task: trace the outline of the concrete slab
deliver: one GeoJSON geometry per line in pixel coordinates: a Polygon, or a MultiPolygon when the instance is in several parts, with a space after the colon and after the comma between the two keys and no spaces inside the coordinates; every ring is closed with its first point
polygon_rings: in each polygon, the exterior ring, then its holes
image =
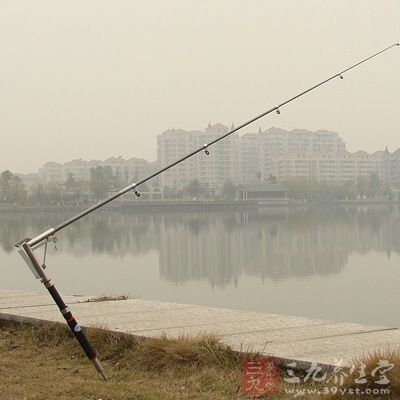
{"type": "MultiPolygon", "coordinates": [[[[400,329],[394,328],[347,323],[290,316],[216,308],[193,305],[134,299],[100,302],[89,302],[90,296],[63,296],[81,325],[97,327],[139,336],[154,337],[164,333],[172,337],[208,333],[217,335],[234,349],[240,351],[251,350],[289,360],[296,360],[300,362],[314,362],[322,364],[333,364],[341,358],[348,366],[356,358],[373,351],[392,349],[400,349],[400,329]]],[[[63,318],[47,293],[28,293],[0,289],[0,319],[36,321],[41,320],[63,322],[63,318]]]]}

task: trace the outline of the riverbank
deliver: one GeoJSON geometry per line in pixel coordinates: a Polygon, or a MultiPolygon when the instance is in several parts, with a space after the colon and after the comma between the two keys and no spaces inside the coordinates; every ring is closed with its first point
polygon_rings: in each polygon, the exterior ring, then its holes
{"type": "MultiPolygon", "coordinates": [[[[243,376],[242,360],[274,360],[279,393],[273,399],[293,398],[296,390],[316,391],[305,398],[320,399],[324,388],[368,389],[391,389],[393,397],[386,395],[381,398],[400,398],[400,382],[399,329],[361,325],[214,308],[124,298],[95,298],[84,296],[64,296],[79,321],[83,325],[105,368],[108,381],[103,382],[86,358],[66,326],[57,308],[48,295],[0,290],[0,391],[2,400],[29,399],[119,400],[134,399],[239,399],[243,376]],[[347,379],[340,385],[334,376],[338,360],[347,379]],[[353,381],[359,377],[359,365],[365,365],[366,380],[363,387],[353,381]],[[317,381],[309,378],[313,367],[316,374],[326,374],[324,380],[317,381]],[[391,384],[380,385],[375,382],[383,373],[391,384]],[[376,373],[379,360],[385,360],[384,372],[376,373]],[[294,376],[300,380],[294,385],[284,380],[294,376]]],[[[324,398],[348,398],[329,390],[329,396],[325,393],[324,398]]]]}
{"type": "MultiPolygon", "coordinates": [[[[243,371],[241,366],[244,356],[234,352],[213,336],[182,337],[177,339],[170,339],[165,336],[147,340],[140,340],[127,336],[120,336],[97,329],[86,329],[87,336],[95,348],[101,349],[99,355],[107,372],[107,382],[102,381],[82,353],[75,340],[64,325],[43,323],[38,326],[11,322],[0,321],[0,391],[2,400],[53,400],[109,400],[152,399],[180,400],[186,399],[223,400],[244,398],[242,381],[243,371]]],[[[376,399],[398,399],[400,394],[400,358],[398,353],[385,353],[355,361],[365,364],[366,384],[355,386],[352,380],[359,378],[358,370],[351,373],[342,384],[333,380],[328,385],[310,380],[300,385],[286,383],[284,370],[278,366],[277,394],[268,398],[279,400],[294,398],[298,388],[304,394],[300,397],[311,400],[324,399],[339,399],[372,398],[369,394],[355,396],[349,391],[358,389],[360,394],[380,390],[385,395],[372,397],[376,399]],[[377,385],[371,375],[379,359],[386,360],[395,366],[385,374],[390,383],[385,385],[377,385]]],[[[296,376],[304,382],[307,371],[295,371],[296,376]]],[[[247,359],[261,360],[256,354],[246,354],[247,359]]],[[[323,370],[328,376],[333,371],[323,370]]]]}
{"type": "MultiPolygon", "coordinates": [[[[351,361],[368,353],[379,352],[389,349],[400,351],[400,328],[347,323],[293,316],[218,308],[188,304],[136,299],[114,299],[110,301],[96,301],[91,296],[63,296],[66,302],[74,312],[80,324],[87,327],[101,327],[115,333],[131,335],[138,338],[154,338],[164,334],[176,339],[182,336],[196,336],[204,334],[222,338],[222,342],[233,350],[239,352],[246,351],[255,352],[265,356],[272,355],[286,363],[295,362],[297,366],[308,366],[312,363],[332,366],[339,359],[343,360],[344,365],[351,365],[351,361]]],[[[0,289],[0,320],[35,323],[39,324],[45,321],[64,323],[62,316],[47,293],[29,293],[0,289]]]]}
{"type": "MultiPolygon", "coordinates": [[[[251,200],[229,201],[166,201],[168,200],[160,201],[117,201],[103,207],[102,210],[119,210],[132,212],[143,211],[203,211],[235,210],[239,211],[254,210],[271,207],[337,206],[344,205],[349,206],[353,205],[355,206],[360,205],[364,206],[373,205],[400,205],[400,201],[395,201],[379,199],[363,199],[322,202],[296,201],[287,199],[266,199],[268,200],[249,201],[251,200]]],[[[90,204],[77,206],[67,205],[42,205],[44,206],[5,205],[0,203],[0,213],[27,212],[78,212],[83,210],[90,206],[90,204]]]]}
{"type": "Polygon", "coordinates": [[[104,383],[82,353],[76,342],[63,326],[47,324],[36,326],[5,322],[0,322],[0,329],[0,396],[2,400],[32,399],[117,400],[140,399],[231,399],[236,397],[240,378],[239,359],[228,347],[222,345],[213,337],[198,337],[198,339],[173,341],[162,338],[146,342],[142,342],[128,337],[120,337],[98,330],[88,330],[87,334],[95,348],[100,348],[100,356],[105,367],[108,381],[104,383]]]}

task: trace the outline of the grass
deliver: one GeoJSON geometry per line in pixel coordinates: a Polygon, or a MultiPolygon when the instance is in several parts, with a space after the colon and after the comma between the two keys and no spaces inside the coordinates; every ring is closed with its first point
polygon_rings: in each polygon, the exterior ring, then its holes
{"type": "MultiPolygon", "coordinates": [[[[240,399],[241,360],[244,356],[233,351],[214,336],[202,335],[195,337],[182,337],[173,339],[163,336],[151,339],[139,339],[128,336],[115,334],[99,329],[90,329],[86,331],[89,339],[95,348],[101,349],[99,356],[105,367],[108,378],[107,382],[102,381],[92,366],[83,355],[81,350],[67,329],[64,325],[48,324],[36,326],[0,321],[0,400],[37,399],[100,400],[163,399],[240,399]]],[[[388,352],[371,354],[363,359],[355,360],[356,366],[362,362],[366,364],[365,371],[369,381],[363,386],[371,389],[379,387],[369,375],[380,359],[389,361],[396,366],[386,374],[390,381],[392,396],[374,397],[376,399],[400,399],[400,353],[388,352]]],[[[369,396],[315,395],[309,394],[301,398],[313,400],[318,399],[340,399],[373,398],[369,396]]],[[[358,387],[350,383],[359,376],[356,369],[351,377],[347,378],[342,388],[350,389],[358,387]]],[[[307,384],[301,388],[320,390],[321,386],[307,384]]],[[[278,400],[290,398],[282,392],[273,398],[278,400]]],[[[246,354],[246,358],[258,356],[255,354],[246,354]]],[[[282,382],[282,388],[290,388],[290,386],[282,382]]]]}
{"type": "Polygon", "coordinates": [[[92,329],[87,330],[88,337],[94,347],[101,350],[99,356],[105,367],[108,378],[107,382],[102,381],[92,366],[83,355],[75,340],[63,326],[53,324],[34,326],[3,322],[0,326],[0,400],[33,399],[115,400],[140,399],[228,399],[237,398],[238,385],[240,381],[239,356],[228,347],[222,344],[215,337],[202,335],[194,338],[169,339],[165,336],[148,340],[140,340],[127,336],[120,336],[102,330],[92,329]]]}
{"type": "Polygon", "coordinates": [[[97,302],[116,301],[126,300],[129,298],[128,295],[120,295],[116,296],[112,295],[107,295],[105,294],[100,296],[94,297],[84,301],[82,302],[97,302]]]}
{"type": "MultiPolygon", "coordinates": [[[[370,353],[363,357],[354,360],[351,364],[356,367],[352,370],[346,367],[343,371],[347,374],[341,386],[338,379],[337,384],[333,379],[329,382],[318,384],[301,385],[301,388],[307,390],[306,395],[302,397],[310,400],[325,399],[329,400],[346,399],[374,399],[378,400],[389,399],[400,399],[400,351],[386,351],[370,353]],[[380,379],[380,373],[375,373],[374,377],[371,374],[378,364],[379,360],[385,360],[394,366],[390,371],[384,372],[390,383],[387,385],[380,385],[375,382],[380,379]],[[362,384],[357,384],[353,381],[360,378],[360,365],[364,365],[366,383],[362,384]],[[335,386],[337,389],[337,393],[316,394],[312,394],[312,391],[318,392],[322,392],[328,388],[332,390],[335,386]],[[373,391],[380,389],[389,389],[389,394],[374,395],[373,391]],[[357,389],[362,393],[356,394],[357,389]]],[[[281,387],[288,389],[298,387],[297,385],[291,385],[285,384],[281,387]]],[[[295,375],[303,380],[306,373],[303,371],[295,375]]],[[[289,398],[282,395],[274,397],[276,400],[289,398]]],[[[333,373],[332,368],[327,371],[327,378],[333,373]]]]}
{"type": "MultiPolygon", "coordinates": [[[[365,364],[365,378],[367,381],[362,387],[374,390],[372,389],[379,389],[386,386],[376,383],[380,378],[380,374],[376,372],[374,376],[370,375],[377,366],[380,360],[384,360],[394,365],[394,367],[385,373],[386,376],[390,382],[390,389],[394,399],[400,399],[400,353],[397,349],[396,351],[386,350],[388,351],[370,353],[359,360],[354,360],[354,365],[360,366],[361,364],[365,364]]],[[[350,378],[349,383],[352,382],[360,376],[359,370],[356,369],[349,377],[350,378]]],[[[350,384],[344,387],[354,389],[358,386],[354,384],[350,384]]],[[[383,397],[388,399],[388,396],[383,397]]]]}

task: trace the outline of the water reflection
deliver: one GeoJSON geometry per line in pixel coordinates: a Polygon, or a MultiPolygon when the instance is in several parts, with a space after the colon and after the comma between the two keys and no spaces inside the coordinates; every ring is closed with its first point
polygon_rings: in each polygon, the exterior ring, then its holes
{"type": "MultiPolygon", "coordinates": [[[[170,282],[180,282],[206,280],[213,286],[237,285],[242,276],[254,276],[272,280],[281,280],[338,274],[346,265],[349,255],[353,252],[365,253],[371,251],[386,253],[389,258],[392,253],[400,253],[400,206],[370,206],[366,207],[328,207],[301,209],[273,208],[253,212],[141,213],[101,212],[68,228],[58,236],[60,251],[79,257],[86,257],[92,254],[106,254],[115,257],[140,256],[156,250],[159,255],[159,274],[161,278],[170,282]]],[[[41,232],[67,218],[69,214],[53,213],[0,214],[0,247],[6,254],[14,251],[13,242],[20,238],[41,232]]]]}

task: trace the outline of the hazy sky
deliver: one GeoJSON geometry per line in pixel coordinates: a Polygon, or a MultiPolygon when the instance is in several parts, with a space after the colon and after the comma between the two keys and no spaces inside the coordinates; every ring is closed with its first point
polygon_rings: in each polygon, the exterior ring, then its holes
{"type": "MultiPolygon", "coordinates": [[[[202,129],[209,123],[238,124],[368,55],[400,40],[400,0],[339,0],[333,1],[301,0],[209,0],[109,1],[0,0],[0,171],[7,169],[17,172],[33,172],[49,159],[64,162],[73,158],[102,159],[112,156],[156,158],[156,135],[169,128],[202,129]]],[[[400,147],[400,46],[347,74],[344,80],[336,80],[282,110],[282,114],[269,116],[242,133],[277,126],[284,128],[331,129],[342,135],[351,151],[359,149],[374,151],[388,146],[391,151],[400,147]]]]}

